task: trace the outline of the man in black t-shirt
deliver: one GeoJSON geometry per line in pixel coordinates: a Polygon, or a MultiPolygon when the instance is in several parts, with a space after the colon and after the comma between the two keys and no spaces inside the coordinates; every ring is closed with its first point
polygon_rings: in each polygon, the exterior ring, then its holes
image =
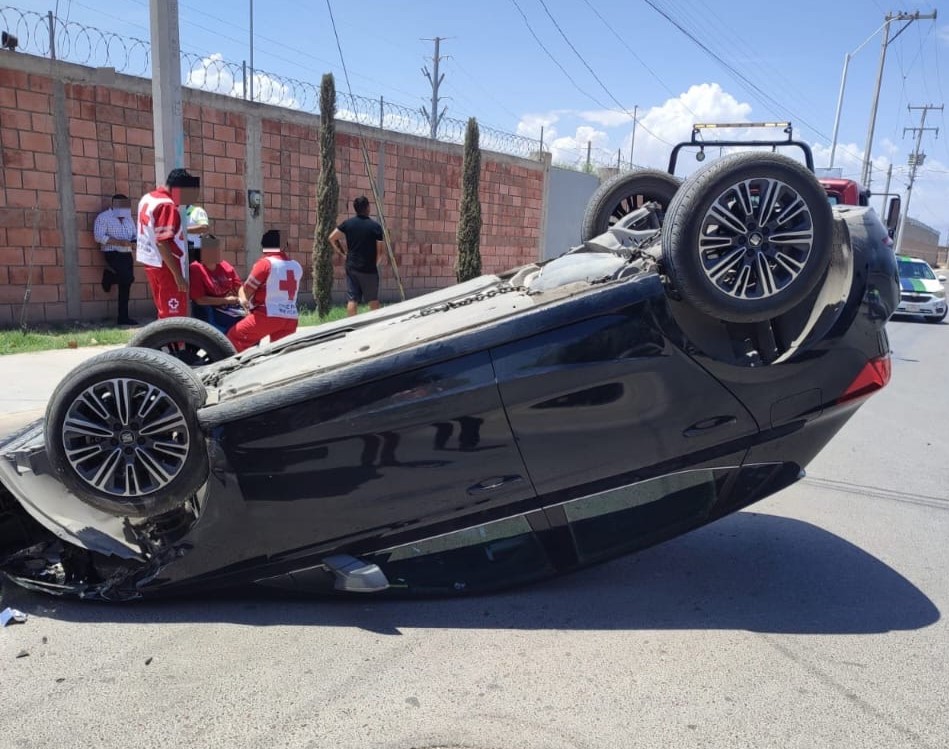
{"type": "Polygon", "coordinates": [[[350,317],[356,314],[358,302],[366,302],[372,311],[380,307],[378,297],[379,277],[377,263],[383,264],[385,260],[385,244],[381,225],[369,216],[369,200],[364,196],[359,196],[352,202],[356,215],[342,222],[329,236],[329,242],[346,260],[347,296],[347,313],[350,317]]]}

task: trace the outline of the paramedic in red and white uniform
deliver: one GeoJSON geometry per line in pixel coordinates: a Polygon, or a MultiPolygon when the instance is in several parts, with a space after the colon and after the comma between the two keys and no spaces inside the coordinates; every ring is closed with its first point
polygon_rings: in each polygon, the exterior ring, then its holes
{"type": "Polygon", "coordinates": [[[175,169],[168,174],[165,187],[160,187],[144,196],[138,204],[136,257],[138,261],[144,264],[159,318],[185,316],[189,315],[188,251],[178,206],[197,202],[200,180],[183,169],[175,169]]]}
{"type": "Polygon", "coordinates": [[[239,353],[258,343],[268,335],[273,342],[296,332],[298,323],[298,315],[296,303],[297,292],[302,278],[302,268],[299,263],[291,259],[281,250],[280,231],[270,230],[263,235],[262,249],[264,256],[254,264],[246,280],[239,290],[238,296],[249,313],[228,331],[227,336],[239,353]]]}

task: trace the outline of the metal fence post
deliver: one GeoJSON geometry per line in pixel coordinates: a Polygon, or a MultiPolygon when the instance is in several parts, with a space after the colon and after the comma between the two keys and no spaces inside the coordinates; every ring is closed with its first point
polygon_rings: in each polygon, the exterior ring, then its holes
{"type": "Polygon", "coordinates": [[[56,60],[55,41],[55,17],[53,11],[48,11],[47,16],[48,20],[50,47],[50,59],[56,60]]]}
{"type": "Polygon", "coordinates": [[[245,59],[242,63],[242,89],[243,93],[242,97],[245,101],[247,98],[247,63],[245,59]]]}
{"type": "Polygon", "coordinates": [[[380,96],[380,106],[379,121],[379,125],[380,129],[384,129],[384,100],[382,96],[380,96]]]}
{"type": "Polygon", "coordinates": [[[591,141],[588,141],[587,147],[586,164],[586,171],[590,173],[591,167],[591,141]]]}

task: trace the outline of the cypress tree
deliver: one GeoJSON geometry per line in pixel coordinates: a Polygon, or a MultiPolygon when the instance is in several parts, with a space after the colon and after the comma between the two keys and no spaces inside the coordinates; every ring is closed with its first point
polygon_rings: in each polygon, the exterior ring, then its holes
{"type": "Polygon", "coordinates": [[[337,224],[339,185],[335,168],[335,130],[336,96],[334,77],[329,73],[323,75],[320,90],[320,158],[321,170],[317,188],[317,219],[313,247],[313,282],[314,296],[319,316],[324,318],[331,310],[331,296],[333,281],[333,250],[327,238],[337,224]]]}
{"type": "Polygon", "coordinates": [[[481,207],[479,198],[480,166],[479,129],[475,118],[469,118],[467,125],[464,146],[462,177],[462,193],[457,234],[458,256],[456,271],[456,280],[460,283],[481,275],[480,236],[482,224],[481,207]]]}

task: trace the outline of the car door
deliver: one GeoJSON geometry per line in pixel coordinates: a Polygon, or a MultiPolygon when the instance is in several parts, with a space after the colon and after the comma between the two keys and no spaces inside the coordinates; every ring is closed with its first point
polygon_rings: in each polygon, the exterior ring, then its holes
{"type": "Polygon", "coordinates": [[[464,523],[467,514],[497,509],[535,496],[501,403],[488,352],[479,352],[439,364],[404,372],[247,418],[224,426],[221,443],[240,484],[247,524],[254,529],[247,542],[274,555],[291,549],[381,535],[399,529],[423,529],[431,523],[464,523]]]}
{"type": "Polygon", "coordinates": [[[579,321],[492,350],[492,356],[504,405],[528,472],[539,495],[554,502],[626,485],[646,477],[678,471],[701,462],[737,465],[758,427],[746,409],[715,379],[660,334],[651,314],[648,300],[579,321]]]}

